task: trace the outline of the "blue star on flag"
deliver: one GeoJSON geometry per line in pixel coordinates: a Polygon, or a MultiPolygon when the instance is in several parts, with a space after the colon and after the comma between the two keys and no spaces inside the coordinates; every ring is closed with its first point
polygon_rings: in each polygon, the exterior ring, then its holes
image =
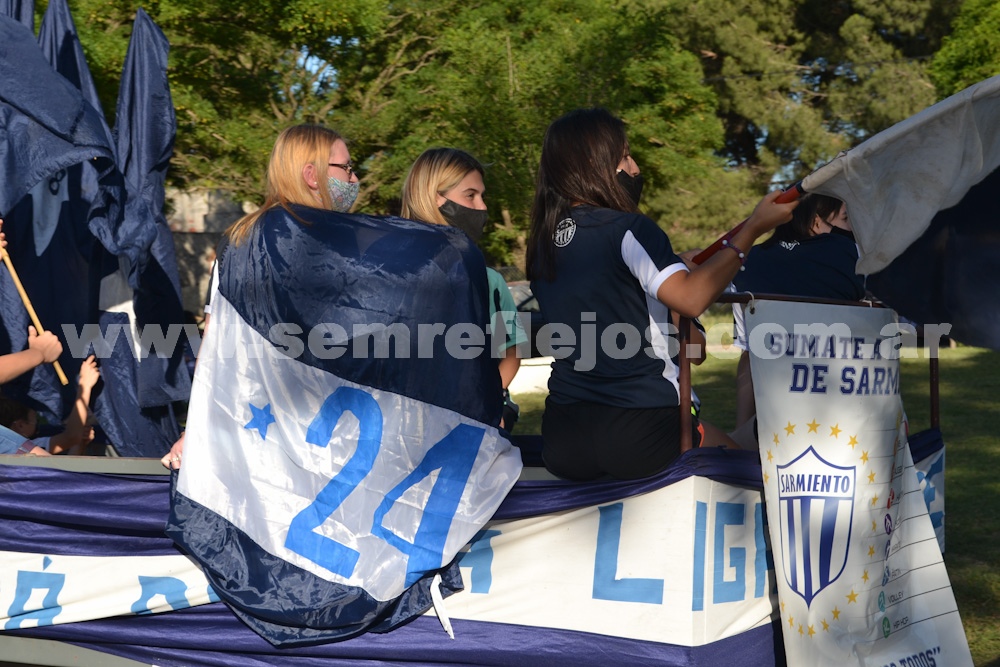
{"type": "Polygon", "coordinates": [[[258,408],[252,404],[248,404],[253,414],[253,418],[245,425],[244,429],[257,429],[262,439],[266,439],[268,426],[276,421],[275,417],[271,414],[271,407],[269,403],[262,408],[258,408]]]}

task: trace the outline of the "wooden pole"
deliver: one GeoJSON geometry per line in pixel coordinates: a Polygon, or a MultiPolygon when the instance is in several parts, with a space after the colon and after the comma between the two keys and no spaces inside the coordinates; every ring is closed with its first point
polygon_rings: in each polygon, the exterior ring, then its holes
{"type": "MultiPolygon", "coordinates": [[[[27,310],[32,323],[40,335],[44,330],[14,267],[8,253],[5,248],[0,248],[2,255],[3,262],[7,267],[13,280],[17,290],[27,310]]],[[[68,385],[68,380],[57,360],[52,362],[53,366],[62,385],[68,385]]]]}
{"type": "Polygon", "coordinates": [[[679,332],[678,339],[680,346],[678,357],[679,369],[680,439],[680,452],[688,451],[693,448],[691,401],[691,377],[690,360],[687,354],[687,346],[690,340],[692,320],[686,317],[681,317],[679,323],[679,332]]]}

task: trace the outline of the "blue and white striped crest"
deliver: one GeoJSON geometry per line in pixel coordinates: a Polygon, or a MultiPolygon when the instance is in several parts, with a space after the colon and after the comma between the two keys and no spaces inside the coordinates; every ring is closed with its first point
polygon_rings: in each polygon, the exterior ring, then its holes
{"type": "Polygon", "coordinates": [[[803,597],[808,606],[818,593],[837,579],[843,571],[847,559],[854,505],[855,468],[830,465],[810,447],[789,464],[777,466],[784,575],[791,589],[803,597]]]}

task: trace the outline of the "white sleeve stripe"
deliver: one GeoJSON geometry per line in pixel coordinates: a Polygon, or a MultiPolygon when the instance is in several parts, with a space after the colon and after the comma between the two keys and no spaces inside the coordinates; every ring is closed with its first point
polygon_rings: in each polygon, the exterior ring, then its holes
{"type": "Polygon", "coordinates": [[[687,272],[690,270],[682,263],[674,263],[661,271],[654,277],[652,285],[651,284],[652,290],[651,294],[655,295],[662,284],[671,276],[682,271],[687,272]]]}
{"type": "Polygon", "coordinates": [[[687,271],[687,267],[681,262],[676,262],[660,270],[641,244],[630,231],[626,231],[622,239],[621,250],[622,259],[633,275],[639,282],[645,292],[656,299],[657,290],[664,281],[679,271],[687,271]]]}

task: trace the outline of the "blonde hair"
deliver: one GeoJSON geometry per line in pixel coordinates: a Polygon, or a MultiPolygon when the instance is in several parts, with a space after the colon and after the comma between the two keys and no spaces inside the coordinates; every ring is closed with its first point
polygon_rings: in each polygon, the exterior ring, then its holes
{"type": "Polygon", "coordinates": [[[412,165],[403,186],[401,196],[402,201],[401,212],[402,217],[434,224],[444,225],[448,224],[438,207],[437,196],[443,196],[455,187],[473,170],[485,176],[482,164],[468,153],[455,148],[432,148],[423,152],[412,165]]]}
{"type": "Polygon", "coordinates": [[[338,140],[343,140],[340,134],[324,126],[309,124],[302,124],[290,127],[281,132],[276,140],[270,156],[266,175],[265,200],[259,209],[240,218],[225,231],[232,244],[238,245],[247,239],[257,220],[265,213],[276,206],[280,206],[296,217],[290,208],[291,204],[317,207],[316,194],[320,196],[323,208],[332,209],[333,203],[325,183],[315,191],[310,189],[302,176],[304,165],[313,164],[319,174],[326,174],[332,144],[338,140]]]}

